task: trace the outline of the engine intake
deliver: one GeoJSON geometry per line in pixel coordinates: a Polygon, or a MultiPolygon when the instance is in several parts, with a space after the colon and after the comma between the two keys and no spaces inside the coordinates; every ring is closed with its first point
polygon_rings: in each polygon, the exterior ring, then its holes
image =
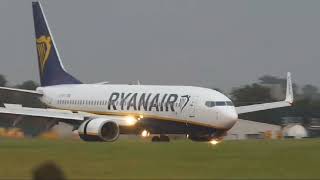
{"type": "Polygon", "coordinates": [[[111,142],[115,141],[119,138],[120,132],[120,130],[118,124],[114,121],[102,118],[97,118],[93,119],[90,119],[83,122],[78,129],[78,132],[81,139],[85,141],[100,141],[111,142]]]}

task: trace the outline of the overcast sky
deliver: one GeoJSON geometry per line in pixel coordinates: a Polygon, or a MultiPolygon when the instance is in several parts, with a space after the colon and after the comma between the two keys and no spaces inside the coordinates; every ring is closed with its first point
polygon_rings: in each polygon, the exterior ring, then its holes
{"type": "MultiPolygon", "coordinates": [[[[284,77],[287,71],[291,71],[295,82],[299,84],[311,83],[320,86],[320,1],[269,0],[265,1],[254,0],[250,1],[240,0],[229,1],[225,0],[217,1],[209,0],[51,0],[41,1],[65,67],[72,74],[84,82],[91,82],[110,81],[116,83],[128,83],[135,80],[139,80],[144,84],[194,85],[219,88],[227,90],[240,85],[255,82],[258,77],[267,74],[284,77]]],[[[5,74],[12,85],[29,79],[39,81],[35,47],[31,0],[0,0],[0,74],[5,74]]]]}

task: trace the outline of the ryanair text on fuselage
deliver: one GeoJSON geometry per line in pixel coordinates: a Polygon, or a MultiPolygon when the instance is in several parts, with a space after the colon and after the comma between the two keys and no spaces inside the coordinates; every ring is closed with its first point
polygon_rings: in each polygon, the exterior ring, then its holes
{"type": "Polygon", "coordinates": [[[177,102],[181,108],[181,112],[186,106],[190,100],[190,96],[188,95],[180,96],[180,99],[178,94],[170,94],[164,93],[166,94],[155,93],[157,94],[149,93],[124,93],[114,92],[110,95],[108,103],[108,110],[124,110],[147,111],[169,111],[176,112],[175,105],[177,102]]]}

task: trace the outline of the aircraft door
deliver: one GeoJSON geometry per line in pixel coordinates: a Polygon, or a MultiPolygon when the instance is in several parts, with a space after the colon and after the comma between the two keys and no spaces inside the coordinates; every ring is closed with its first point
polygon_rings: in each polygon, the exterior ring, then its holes
{"type": "Polygon", "coordinates": [[[196,117],[196,106],[198,98],[198,97],[186,95],[185,96],[181,96],[180,103],[179,101],[180,113],[179,112],[181,119],[189,121],[187,120],[189,120],[196,117]]]}
{"type": "Polygon", "coordinates": [[[193,100],[191,100],[189,107],[188,118],[195,118],[196,114],[196,102],[194,98],[193,100]]]}
{"type": "Polygon", "coordinates": [[[182,96],[180,102],[180,110],[181,108],[180,115],[181,119],[185,121],[185,133],[188,135],[191,129],[189,122],[191,120],[197,118],[197,107],[198,99],[200,99],[196,96],[192,96],[186,95],[187,96],[182,96]]]}

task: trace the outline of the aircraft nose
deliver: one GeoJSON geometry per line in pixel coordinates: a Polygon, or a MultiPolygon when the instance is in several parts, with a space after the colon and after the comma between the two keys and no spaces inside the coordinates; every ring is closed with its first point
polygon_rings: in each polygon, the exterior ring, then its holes
{"type": "Polygon", "coordinates": [[[237,122],[238,118],[238,114],[236,112],[234,108],[230,109],[228,109],[223,112],[222,114],[222,118],[225,123],[225,127],[228,128],[234,127],[232,126],[237,122]]]}

